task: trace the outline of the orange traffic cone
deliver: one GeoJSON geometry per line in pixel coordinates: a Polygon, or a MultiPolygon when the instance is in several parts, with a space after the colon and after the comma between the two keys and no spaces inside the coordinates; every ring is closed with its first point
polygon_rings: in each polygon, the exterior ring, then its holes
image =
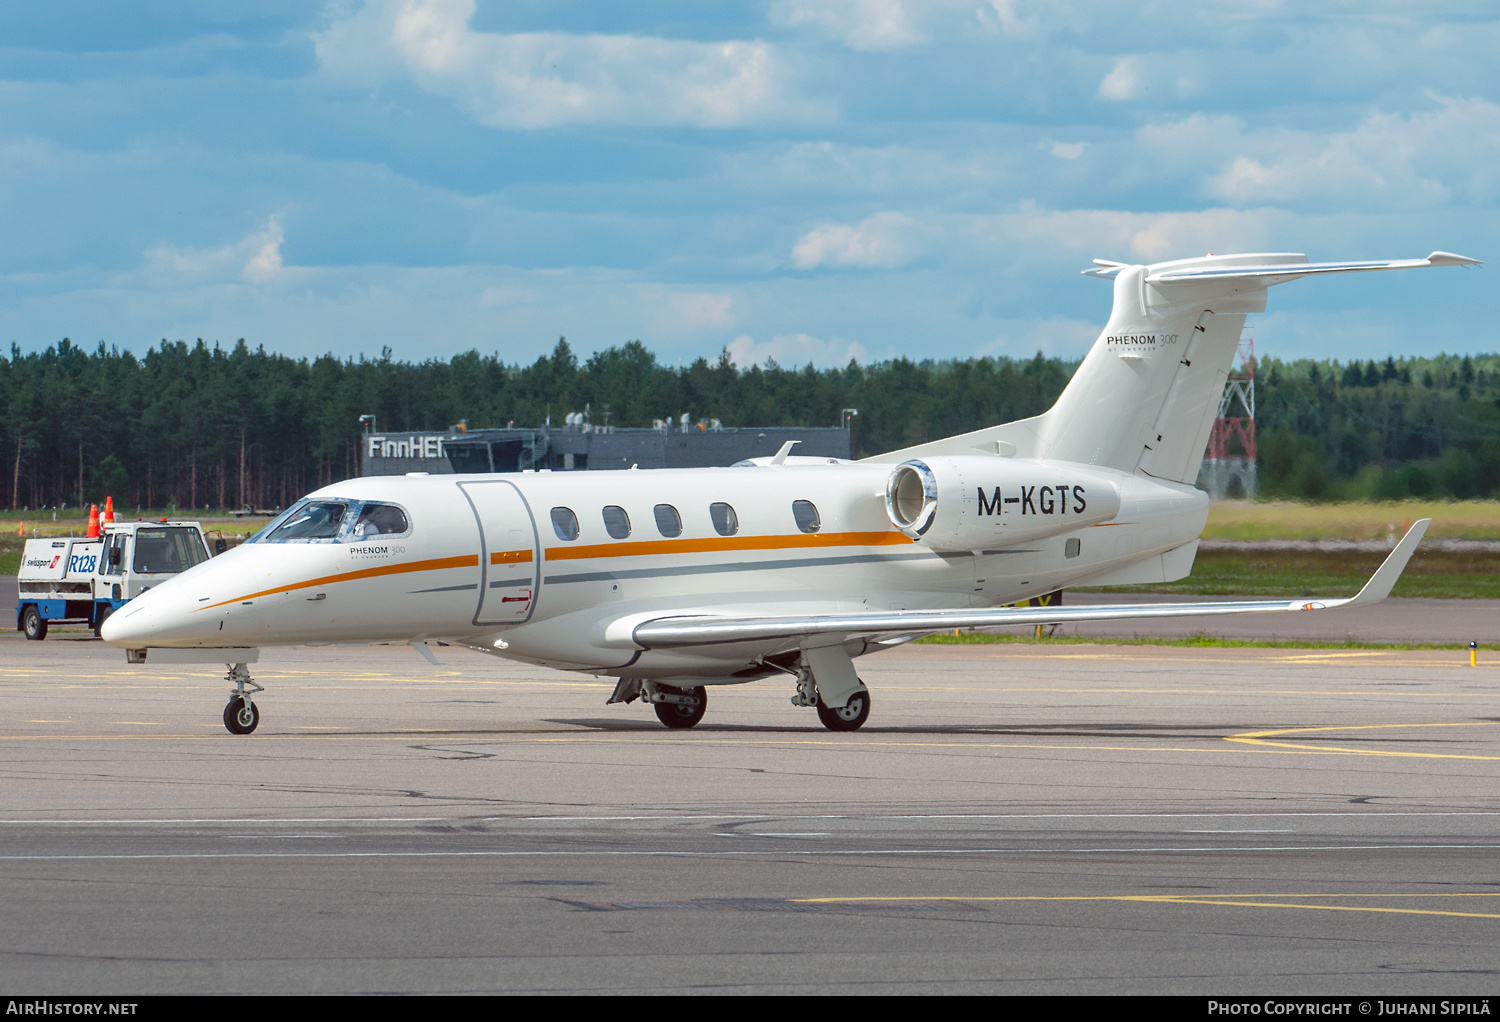
{"type": "Polygon", "coordinates": [[[97,504],[90,504],[90,513],[88,526],[86,534],[86,538],[97,538],[101,536],[100,517],[99,510],[97,504]]]}
{"type": "Polygon", "coordinates": [[[17,536],[24,536],[24,521],[21,521],[18,529],[17,536]]]}
{"type": "Polygon", "coordinates": [[[103,515],[102,524],[107,525],[115,523],[115,515],[112,500],[112,496],[107,496],[105,508],[103,515]]]}

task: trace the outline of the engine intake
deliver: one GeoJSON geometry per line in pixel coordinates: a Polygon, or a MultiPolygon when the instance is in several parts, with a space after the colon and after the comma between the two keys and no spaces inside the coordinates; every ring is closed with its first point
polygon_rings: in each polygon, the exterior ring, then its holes
{"type": "Polygon", "coordinates": [[[1120,487],[1104,473],[1086,466],[989,457],[943,457],[907,461],[895,466],[887,480],[884,503],[891,522],[913,540],[939,550],[981,550],[1044,538],[1113,519],[1120,512],[1120,487]]]}

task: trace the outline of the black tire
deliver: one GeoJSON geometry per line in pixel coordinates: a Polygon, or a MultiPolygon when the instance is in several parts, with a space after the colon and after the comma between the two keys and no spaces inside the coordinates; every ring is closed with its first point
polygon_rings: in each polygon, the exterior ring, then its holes
{"type": "Polygon", "coordinates": [[[113,608],[109,604],[105,604],[97,610],[93,631],[96,638],[100,638],[103,624],[113,612],[113,608]]]}
{"type": "Polygon", "coordinates": [[[48,629],[48,621],[41,616],[38,606],[27,604],[22,613],[22,630],[26,639],[39,641],[45,639],[48,629]]]}
{"type": "Polygon", "coordinates": [[[851,732],[860,728],[868,718],[871,706],[870,693],[866,690],[852,695],[845,707],[837,709],[827,707],[820,697],[817,709],[820,720],[828,730],[838,732],[851,732]]]}
{"type": "Polygon", "coordinates": [[[252,733],[258,725],[259,719],[258,708],[253,702],[249,704],[248,722],[242,721],[241,716],[241,711],[244,705],[244,700],[234,696],[224,708],[223,718],[224,724],[231,734],[246,735],[252,733]]]}
{"type": "Polygon", "coordinates": [[[698,702],[696,706],[686,706],[675,703],[653,703],[655,712],[661,722],[669,728],[678,729],[692,728],[702,720],[706,710],[706,694],[703,686],[690,689],[678,689],[674,690],[697,698],[698,702]]]}

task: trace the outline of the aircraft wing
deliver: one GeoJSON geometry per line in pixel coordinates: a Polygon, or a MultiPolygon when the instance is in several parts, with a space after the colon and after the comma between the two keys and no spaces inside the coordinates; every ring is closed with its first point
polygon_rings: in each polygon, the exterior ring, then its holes
{"type": "Polygon", "coordinates": [[[1184,604],[1088,605],[1084,606],[938,610],[773,617],[665,616],[644,621],[633,627],[633,641],[647,649],[665,649],[773,639],[799,639],[815,637],[869,638],[909,636],[951,629],[1104,620],[1131,620],[1194,616],[1323,610],[1375,603],[1387,598],[1432,520],[1424,518],[1414,524],[1356,596],[1350,598],[1244,601],[1184,604]]]}

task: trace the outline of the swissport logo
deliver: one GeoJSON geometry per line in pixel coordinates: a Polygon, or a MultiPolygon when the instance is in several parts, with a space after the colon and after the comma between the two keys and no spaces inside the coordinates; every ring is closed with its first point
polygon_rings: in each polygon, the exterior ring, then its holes
{"type": "Polygon", "coordinates": [[[62,554],[58,554],[53,557],[50,562],[45,558],[35,558],[27,559],[24,563],[26,567],[48,570],[55,569],[62,558],[62,554]]]}

